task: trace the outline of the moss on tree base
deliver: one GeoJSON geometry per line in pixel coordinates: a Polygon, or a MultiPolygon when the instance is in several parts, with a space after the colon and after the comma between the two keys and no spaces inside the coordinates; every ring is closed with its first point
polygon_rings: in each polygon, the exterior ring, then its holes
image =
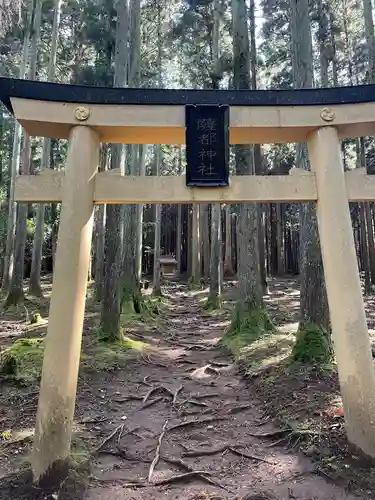
{"type": "Polygon", "coordinates": [[[263,307],[254,304],[250,301],[245,301],[247,302],[237,304],[232,320],[231,324],[221,341],[222,344],[235,354],[239,352],[245,346],[255,341],[260,337],[265,334],[276,331],[276,329],[271,320],[267,311],[263,307]]]}
{"type": "Polygon", "coordinates": [[[300,327],[297,333],[296,340],[292,352],[292,361],[301,363],[322,365],[329,364],[333,361],[333,349],[329,333],[323,328],[312,323],[306,323],[300,327]]]}
{"type": "Polygon", "coordinates": [[[0,372],[12,379],[24,385],[28,385],[34,383],[40,378],[42,367],[44,351],[44,341],[40,338],[30,338],[28,339],[21,339],[16,341],[1,353],[0,362],[0,372]]]}
{"type": "Polygon", "coordinates": [[[220,296],[218,295],[214,295],[216,296],[209,296],[206,301],[203,307],[204,310],[208,311],[212,311],[220,309],[222,304],[222,300],[220,296]]]}
{"type": "Polygon", "coordinates": [[[23,303],[25,298],[24,292],[22,288],[10,288],[9,293],[8,293],[4,302],[4,307],[7,308],[13,305],[18,305],[23,303]]]}

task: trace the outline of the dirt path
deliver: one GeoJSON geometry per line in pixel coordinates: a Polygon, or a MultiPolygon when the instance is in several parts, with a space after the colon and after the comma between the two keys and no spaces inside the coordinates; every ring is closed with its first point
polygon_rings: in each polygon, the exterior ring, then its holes
{"type": "MultiPolygon", "coordinates": [[[[167,326],[161,334],[150,334],[147,339],[154,347],[151,353],[130,367],[128,373],[121,372],[107,379],[109,384],[101,389],[103,424],[100,420],[91,422],[103,440],[120,425],[118,433],[97,452],[93,468],[94,479],[86,496],[87,500],[173,500],[232,500],[293,499],[304,500],[353,499],[358,498],[331,484],[314,472],[314,464],[304,457],[272,444],[278,439],[277,430],[262,411],[262,402],[254,400],[236,365],[215,345],[224,328],[214,316],[202,316],[198,301],[187,293],[186,288],[178,286],[174,291],[170,309],[165,313],[167,326]],[[148,485],[148,475],[163,428],[166,432],[161,439],[160,460],[156,465],[151,478],[152,484],[175,479],[170,484],[148,485]],[[204,471],[200,474],[191,473],[177,481],[179,475],[190,471],[204,471]],[[255,437],[254,434],[276,434],[271,437],[255,437]],[[129,487],[125,483],[138,483],[138,487],[129,487]],[[213,454],[202,456],[202,451],[214,452],[213,454]]],[[[87,396],[78,401],[78,413],[85,413],[86,423],[90,417],[90,385],[80,389],[87,396]]],[[[86,426],[87,439],[90,435],[90,426],[86,426]]]]}

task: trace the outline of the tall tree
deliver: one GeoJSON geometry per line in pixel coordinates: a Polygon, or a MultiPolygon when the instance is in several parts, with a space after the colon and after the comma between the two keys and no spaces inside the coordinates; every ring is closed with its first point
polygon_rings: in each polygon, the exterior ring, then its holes
{"type": "MultiPolygon", "coordinates": [[[[300,343],[312,336],[305,336],[305,330],[312,327],[318,336],[327,334],[329,327],[329,314],[320,246],[316,215],[316,207],[311,202],[301,205],[301,245],[300,249],[301,273],[301,295],[299,328],[296,346],[300,346],[300,343]]],[[[291,0],[291,33],[293,52],[293,62],[294,84],[295,88],[313,88],[313,61],[311,31],[308,0],[291,0]]],[[[298,144],[296,154],[296,166],[309,170],[309,165],[306,144],[298,144]]],[[[310,349],[310,345],[304,345],[302,350],[300,347],[296,348],[304,357],[306,350],[310,349]]],[[[314,350],[310,350],[312,357],[314,350]]]]}
{"type": "MultiPolygon", "coordinates": [[[[138,280],[137,257],[137,233],[139,230],[140,220],[137,216],[138,211],[134,205],[125,205],[123,208],[123,232],[124,238],[122,272],[122,296],[121,298],[123,311],[128,311],[137,313],[141,312],[143,302],[138,280]]],[[[131,87],[140,87],[141,69],[140,63],[141,59],[141,4],[140,0],[131,0],[130,5],[129,55],[129,72],[128,85],[131,87]]],[[[128,158],[126,164],[126,175],[140,175],[140,149],[135,145],[128,146],[128,158]]]]}
{"type": "MultiPolygon", "coordinates": [[[[42,256],[44,236],[44,220],[45,208],[44,204],[38,204],[33,245],[31,269],[29,287],[29,293],[38,296],[42,296],[41,279],[41,272],[42,256]]],[[[55,74],[56,58],[61,6],[62,0],[55,0],[51,43],[50,54],[47,73],[47,81],[53,81],[55,74]]],[[[42,170],[49,168],[51,149],[51,140],[48,138],[44,138],[41,162],[41,166],[42,170]]]]}
{"type": "MultiPolygon", "coordinates": [[[[105,244],[106,248],[103,296],[101,309],[100,332],[104,340],[115,340],[121,337],[120,319],[121,307],[121,280],[123,259],[122,254],[122,237],[123,227],[121,219],[121,205],[108,204],[106,208],[105,244]]],[[[129,15],[128,0],[116,0],[117,17],[115,53],[114,87],[125,87],[127,79],[129,15]]],[[[111,175],[119,175],[124,173],[124,157],[125,153],[123,144],[111,144],[111,158],[110,167],[112,171],[111,175]]]]}
{"type": "MultiPolygon", "coordinates": [[[[20,153],[22,134],[21,126],[16,120],[14,130],[12,156],[10,178],[10,185],[8,205],[8,211],[7,232],[5,252],[3,268],[2,283],[2,291],[7,292],[13,275],[14,267],[14,242],[16,226],[17,206],[14,200],[14,195],[15,179],[18,172],[20,160],[20,153]]],[[[27,10],[25,16],[23,42],[23,49],[19,71],[19,78],[24,79],[26,74],[29,56],[29,41],[32,24],[33,1],[29,0],[27,10]]]]}
{"type": "MultiPolygon", "coordinates": [[[[17,213],[14,249],[14,270],[10,284],[9,292],[6,299],[6,305],[16,304],[24,300],[24,296],[23,285],[26,232],[28,209],[28,204],[19,204],[17,213]]],[[[42,18],[42,0],[36,0],[34,5],[31,43],[30,54],[29,79],[34,81],[36,76],[38,44],[39,43],[41,22],[42,18]]],[[[25,131],[24,135],[21,158],[21,171],[22,175],[26,175],[30,173],[31,152],[31,144],[30,137],[25,131]]]]}
{"type": "MultiPolygon", "coordinates": [[[[221,304],[221,283],[222,279],[221,274],[222,269],[221,262],[221,208],[219,203],[214,203],[211,209],[211,244],[210,267],[210,284],[208,300],[206,306],[210,308],[218,308],[221,304]]],[[[212,54],[212,89],[218,88],[218,82],[222,79],[222,74],[220,62],[219,43],[221,16],[221,0],[214,0],[213,5],[213,17],[212,40],[211,48],[212,54]]]]}
{"type": "MultiPolygon", "coordinates": [[[[161,228],[162,208],[162,204],[156,204],[155,209],[155,222],[154,245],[154,259],[153,282],[153,295],[161,295],[161,271],[160,267],[161,247],[160,249],[161,241],[161,228]]],[[[159,0],[157,20],[158,26],[157,49],[157,64],[158,84],[158,88],[161,88],[162,84],[162,6],[159,0]]],[[[155,145],[155,158],[156,170],[155,175],[159,176],[161,167],[161,145],[155,145]]]]}
{"type": "MultiPolygon", "coordinates": [[[[241,204],[239,212],[238,235],[238,272],[239,298],[237,302],[235,316],[232,322],[232,333],[247,334],[256,330],[256,334],[260,334],[262,329],[267,329],[270,325],[266,315],[262,310],[262,317],[265,321],[259,321],[259,311],[263,309],[263,298],[259,260],[259,241],[258,210],[256,204],[241,204]]],[[[232,0],[233,32],[233,57],[234,77],[233,81],[235,89],[251,89],[250,70],[250,50],[249,46],[248,15],[245,0],[232,0]]],[[[236,171],[237,175],[255,174],[254,151],[252,147],[240,145],[235,149],[236,171]]]]}

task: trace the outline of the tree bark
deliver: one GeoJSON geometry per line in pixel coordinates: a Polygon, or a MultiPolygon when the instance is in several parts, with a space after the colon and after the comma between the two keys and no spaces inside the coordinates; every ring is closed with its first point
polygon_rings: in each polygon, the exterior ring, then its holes
{"type": "Polygon", "coordinates": [[[176,251],[177,271],[177,275],[180,276],[181,275],[182,261],[181,263],[182,253],[182,205],[178,203],[177,208],[177,215],[176,236],[176,251]]]}
{"type": "MultiPolygon", "coordinates": [[[[121,219],[122,210],[120,205],[109,204],[106,208],[105,246],[106,250],[105,254],[104,273],[105,278],[104,282],[100,324],[101,336],[103,340],[113,341],[122,337],[120,325],[121,301],[121,289],[120,285],[122,272],[123,226],[121,219]]],[[[128,33],[129,29],[128,0],[118,0],[116,5],[117,11],[114,87],[125,87],[128,61],[128,33]]],[[[115,171],[111,175],[124,174],[124,147],[120,144],[111,144],[111,157],[110,168],[115,171]]]]}
{"type": "MultiPolygon", "coordinates": [[[[19,204],[17,213],[15,237],[14,248],[15,246],[14,272],[10,284],[9,292],[5,302],[7,306],[21,302],[24,298],[23,286],[24,270],[24,264],[26,237],[26,233],[28,210],[28,204],[19,204]]],[[[37,54],[37,48],[40,37],[40,30],[42,14],[42,0],[36,0],[33,18],[33,26],[30,53],[30,58],[29,79],[34,81],[36,76],[37,54]]],[[[22,164],[21,171],[22,175],[26,175],[30,173],[31,147],[30,137],[25,131],[24,136],[22,155],[22,164]]]]}
{"type": "MultiPolygon", "coordinates": [[[[237,307],[243,308],[250,312],[253,308],[263,307],[262,292],[259,257],[259,239],[258,211],[256,204],[241,204],[239,214],[238,237],[237,245],[238,257],[238,271],[239,299],[237,307]]],[[[247,89],[251,88],[250,75],[250,60],[249,37],[247,26],[247,13],[245,0],[232,0],[233,32],[234,76],[234,88],[239,89],[247,89]]],[[[254,152],[252,146],[236,146],[236,175],[255,174],[254,157],[254,152]]]]}
{"type": "MultiPolygon", "coordinates": [[[[206,280],[209,280],[210,276],[210,237],[202,238],[203,262],[203,275],[206,280]]],[[[209,235],[210,222],[209,219],[209,204],[202,204],[200,208],[201,212],[200,225],[200,233],[202,234],[209,235]]]]}
{"type": "MultiPolygon", "coordinates": [[[[136,274],[138,283],[141,279],[142,275],[142,260],[143,238],[143,218],[144,206],[145,205],[141,204],[136,205],[137,219],[136,247],[136,274]]],[[[146,146],[141,144],[139,147],[139,176],[146,176],[146,162],[145,164],[146,146]]]]}
{"type": "MultiPolygon", "coordinates": [[[[41,285],[41,275],[42,257],[44,237],[44,224],[45,204],[37,204],[37,210],[36,221],[33,245],[31,269],[29,287],[29,293],[36,296],[43,296],[41,285]]],[[[52,35],[50,53],[47,74],[47,81],[54,81],[57,49],[58,33],[62,0],[55,0],[55,6],[52,30],[52,35]]],[[[51,140],[48,138],[43,138],[43,147],[41,161],[41,166],[42,170],[49,168],[50,153],[51,147],[51,140]]]]}
{"type": "MultiPolygon", "coordinates": [[[[155,222],[154,245],[154,263],[153,286],[153,295],[161,295],[161,283],[160,254],[161,230],[161,226],[162,204],[156,204],[155,209],[155,222]]],[[[161,148],[159,144],[155,146],[156,171],[156,175],[160,175],[161,161],[161,148]]]]}
{"type": "Polygon", "coordinates": [[[234,275],[232,255],[232,226],[231,211],[231,207],[228,203],[224,208],[225,218],[225,252],[224,271],[225,276],[232,276],[234,275]]]}
{"type": "Polygon", "coordinates": [[[192,209],[192,221],[191,225],[192,229],[191,238],[191,281],[194,286],[200,283],[201,273],[201,255],[200,232],[200,226],[199,222],[200,218],[200,205],[196,204],[193,204],[192,209]]]}
{"type": "Polygon", "coordinates": [[[283,222],[283,218],[284,214],[283,205],[277,202],[276,207],[276,223],[277,233],[276,237],[277,247],[277,274],[281,277],[285,272],[284,249],[284,241],[283,222]]]}
{"type": "MultiPolygon", "coordinates": [[[[10,189],[8,206],[7,234],[2,279],[2,292],[7,293],[13,275],[14,267],[14,250],[17,213],[17,204],[14,200],[15,179],[18,172],[20,161],[20,153],[22,134],[21,126],[17,120],[15,123],[13,141],[12,158],[10,176],[10,189]]],[[[19,78],[24,79],[26,75],[26,71],[29,53],[29,39],[31,31],[32,14],[33,6],[33,1],[29,0],[23,43],[23,50],[21,63],[19,71],[19,78]]]]}
{"type": "MultiPolygon", "coordinates": [[[[300,321],[299,328],[302,332],[307,323],[311,323],[320,328],[329,329],[329,315],[319,238],[316,216],[316,206],[311,203],[301,204],[301,241],[300,245],[301,277],[301,288],[300,321]]],[[[291,0],[291,32],[293,52],[293,62],[294,84],[295,88],[311,88],[313,84],[313,67],[311,35],[308,0],[291,0]]],[[[305,144],[297,144],[296,164],[300,167],[310,170],[305,144]]]]}
{"type": "MultiPolygon", "coordinates": [[[[212,308],[218,308],[221,304],[222,261],[221,240],[221,209],[220,204],[211,204],[211,243],[210,266],[210,288],[207,306],[208,305],[212,308]]],[[[213,72],[212,87],[216,88],[218,80],[221,76],[219,44],[219,39],[221,15],[221,9],[220,0],[215,0],[213,6],[214,11],[213,16],[214,20],[212,34],[212,60],[213,72]]],[[[205,241],[209,238],[203,238],[205,241]]]]}

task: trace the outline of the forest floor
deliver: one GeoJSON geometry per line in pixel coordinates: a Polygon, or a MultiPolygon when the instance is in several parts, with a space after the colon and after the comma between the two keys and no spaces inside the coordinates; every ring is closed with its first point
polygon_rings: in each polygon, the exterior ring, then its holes
{"type": "MultiPolygon", "coordinates": [[[[130,343],[124,354],[97,346],[91,339],[98,320],[99,306],[89,297],[84,331],[83,354],[79,380],[73,444],[73,457],[81,474],[71,476],[59,491],[42,491],[30,486],[28,463],[37,403],[37,382],[40,357],[28,371],[30,379],[1,380],[0,411],[0,500],[141,500],[259,500],[284,499],[313,500],[375,498],[375,469],[361,467],[359,459],[348,451],[335,369],[325,370],[310,368],[291,367],[288,360],[297,325],[299,294],[296,279],[271,280],[266,305],[279,330],[254,343],[235,360],[218,343],[228,325],[235,295],[235,282],[226,282],[223,310],[210,313],[203,310],[206,291],[190,292],[185,284],[171,283],[165,288],[165,297],[159,316],[155,321],[124,318],[124,327],[130,343]],[[87,485],[81,479],[87,473],[86,462],[90,462],[87,485]]],[[[43,318],[47,318],[48,300],[36,300],[17,310],[4,311],[0,319],[0,345],[3,350],[18,338],[44,337],[46,322],[26,326],[25,315],[37,308],[43,318]]],[[[370,327],[374,326],[375,305],[372,298],[367,301],[370,327]]],[[[45,282],[45,291],[50,290],[50,284],[45,282]]]]}

